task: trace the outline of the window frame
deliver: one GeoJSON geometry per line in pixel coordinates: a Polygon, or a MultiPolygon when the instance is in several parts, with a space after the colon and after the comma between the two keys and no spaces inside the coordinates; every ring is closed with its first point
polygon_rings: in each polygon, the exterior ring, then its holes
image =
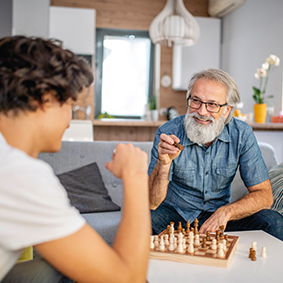
{"type": "MultiPolygon", "coordinates": [[[[133,35],[139,38],[148,38],[150,39],[148,31],[133,30],[119,29],[96,28],[96,51],[95,55],[96,59],[95,64],[95,116],[96,119],[101,113],[102,93],[102,82],[103,64],[103,60],[104,56],[103,51],[104,50],[103,45],[104,36],[110,35],[111,36],[128,36],[133,35]]],[[[150,59],[149,78],[148,97],[148,101],[153,96],[153,92],[154,58],[154,45],[151,40],[150,51],[150,59]]],[[[141,116],[124,116],[118,115],[120,116],[113,116],[118,119],[141,119],[141,116]]]]}

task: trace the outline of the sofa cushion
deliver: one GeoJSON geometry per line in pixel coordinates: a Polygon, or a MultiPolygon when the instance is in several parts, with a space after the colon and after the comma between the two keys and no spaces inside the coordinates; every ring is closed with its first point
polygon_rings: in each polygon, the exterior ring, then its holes
{"type": "Polygon", "coordinates": [[[116,211],[120,210],[120,207],[114,203],[112,201],[105,186],[103,181],[98,167],[95,162],[76,169],[57,175],[61,183],[67,191],[71,204],[77,208],[81,213],[98,212],[112,211],[116,211]]]}
{"type": "Polygon", "coordinates": [[[272,209],[278,212],[283,215],[283,164],[279,164],[279,165],[273,167],[269,172],[270,180],[273,192],[273,196],[274,202],[271,208],[272,209]]]}

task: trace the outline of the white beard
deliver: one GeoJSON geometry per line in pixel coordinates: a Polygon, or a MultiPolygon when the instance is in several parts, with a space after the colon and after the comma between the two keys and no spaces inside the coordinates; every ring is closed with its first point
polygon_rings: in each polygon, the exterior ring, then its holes
{"type": "Polygon", "coordinates": [[[206,144],[211,142],[215,140],[216,136],[217,138],[224,128],[225,124],[225,116],[224,118],[225,110],[222,116],[218,119],[216,120],[212,117],[201,116],[195,112],[191,113],[189,113],[189,108],[188,110],[185,117],[184,124],[187,136],[191,141],[196,143],[199,144],[206,144]],[[195,117],[212,121],[211,122],[210,124],[204,125],[197,122],[194,118],[195,117]]]}

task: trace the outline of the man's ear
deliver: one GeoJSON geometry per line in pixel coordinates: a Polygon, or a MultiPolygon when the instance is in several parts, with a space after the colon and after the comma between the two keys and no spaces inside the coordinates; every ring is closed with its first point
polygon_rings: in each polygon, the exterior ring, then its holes
{"type": "Polygon", "coordinates": [[[226,109],[224,116],[225,114],[224,118],[225,117],[226,120],[231,111],[233,107],[232,106],[228,106],[226,109]]]}

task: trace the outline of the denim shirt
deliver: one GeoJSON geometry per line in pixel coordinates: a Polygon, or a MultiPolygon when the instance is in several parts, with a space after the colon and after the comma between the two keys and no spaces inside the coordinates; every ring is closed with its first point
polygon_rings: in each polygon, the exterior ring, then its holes
{"type": "Polygon", "coordinates": [[[180,139],[180,144],[184,145],[184,149],[177,158],[173,160],[169,173],[169,182],[167,195],[163,203],[173,206],[183,218],[192,221],[203,211],[214,212],[220,207],[229,203],[231,198],[231,184],[236,174],[238,167],[244,184],[248,187],[259,184],[269,179],[269,175],[256,139],[250,126],[244,122],[234,118],[226,125],[220,134],[209,147],[197,144],[188,139],[185,131],[184,122],[184,114],[162,125],[156,132],[153,147],[151,153],[151,159],[148,172],[150,176],[156,164],[158,156],[158,144],[162,133],[169,135],[173,134],[180,139]]]}

